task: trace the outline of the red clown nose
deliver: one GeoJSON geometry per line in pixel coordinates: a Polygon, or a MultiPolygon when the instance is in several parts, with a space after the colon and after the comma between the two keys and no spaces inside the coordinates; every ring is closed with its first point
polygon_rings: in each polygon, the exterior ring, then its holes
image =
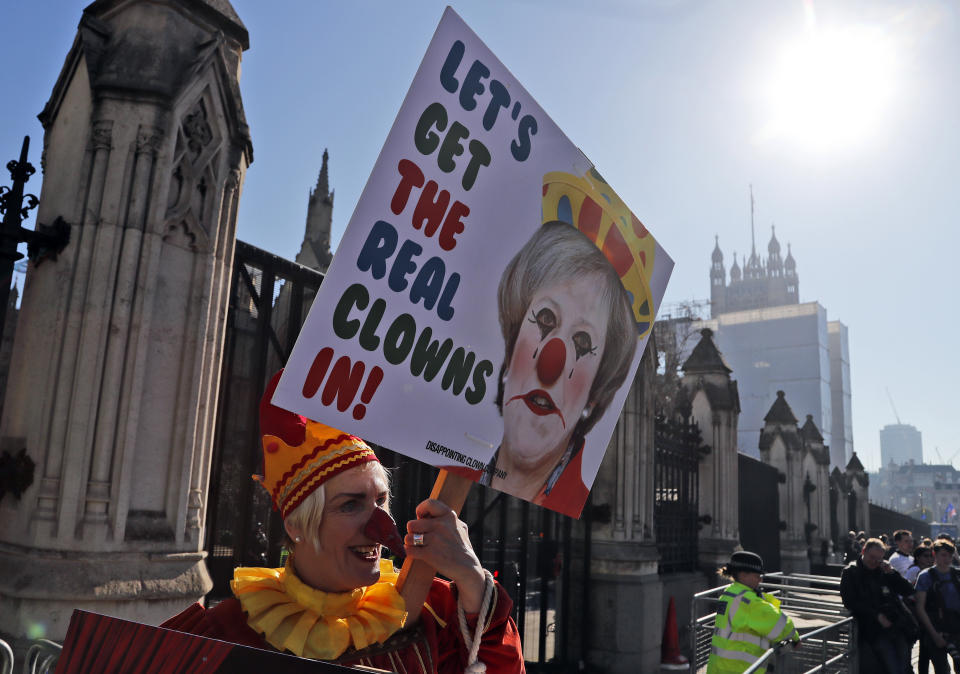
{"type": "Polygon", "coordinates": [[[394,520],[384,509],[378,506],[373,511],[364,529],[364,535],[372,539],[376,542],[387,547],[398,559],[402,563],[405,558],[405,551],[402,538],[394,520]]]}
{"type": "Polygon", "coordinates": [[[552,385],[560,376],[565,366],[566,348],[564,343],[560,338],[554,337],[542,349],[538,359],[536,368],[538,377],[541,383],[546,386],[552,385]]]}

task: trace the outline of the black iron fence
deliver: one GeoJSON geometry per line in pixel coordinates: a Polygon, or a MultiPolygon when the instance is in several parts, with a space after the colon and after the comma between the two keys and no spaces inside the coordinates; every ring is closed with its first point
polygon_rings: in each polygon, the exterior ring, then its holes
{"type": "Polygon", "coordinates": [[[869,503],[869,517],[870,525],[869,536],[878,537],[884,533],[892,538],[892,534],[897,530],[903,529],[911,531],[915,540],[931,535],[931,523],[919,520],[908,515],[882,506],[874,503],[869,503]]]}
{"type": "Polygon", "coordinates": [[[780,524],[779,497],[780,473],[776,468],[759,460],[741,453],[738,457],[739,483],[739,521],[740,541],[745,549],[758,553],[764,561],[765,569],[781,569],[780,548],[780,524]]]}
{"type": "Polygon", "coordinates": [[[842,553],[845,549],[840,545],[845,543],[845,538],[841,540],[837,507],[838,507],[839,490],[831,478],[829,489],[830,533],[830,540],[833,541],[836,550],[842,553]]]}
{"type": "MultiPolygon", "coordinates": [[[[230,596],[229,583],[235,566],[278,566],[283,527],[266,494],[249,477],[263,469],[257,424],[259,399],[269,377],[286,362],[323,275],[238,240],[235,256],[207,520],[208,566],[214,581],[211,600],[230,596]]],[[[475,486],[460,515],[469,526],[472,543],[484,566],[491,570],[512,597],[528,671],[571,671],[582,658],[587,621],[586,593],[589,586],[590,546],[589,506],[580,522],[486,488],[475,486]]],[[[430,491],[438,470],[380,447],[377,453],[392,475],[392,511],[402,530],[415,515],[415,507],[430,491]]]]}
{"type": "Polygon", "coordinates": [[[230,596],[229,583],[234,567],[242,565],[267,566],[279,564],[282,525],[266,493],[250,478],[254,473],[263,474],[258,425],[259,400],[269,378],[285,363],[311,303],[322,280],[322,274],[239,241],[236,245],[228,318],[208,504],[206,545],[209,569],[214,581],[213,598],[230,596]]]}
{"type": "Polygon", "coordinates": [[[666,573],[695,570],[697,566],[699,463],[703,450],[700,431],[697,425],[681,418],[671,419],[661,415],[656,418],[655,431],[654,487],[655,525],[657,544],[661,559],[659,572],[666,573]]]}

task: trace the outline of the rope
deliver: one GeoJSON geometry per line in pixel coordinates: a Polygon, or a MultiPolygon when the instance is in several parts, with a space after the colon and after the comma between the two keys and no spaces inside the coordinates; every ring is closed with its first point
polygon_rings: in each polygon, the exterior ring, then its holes
{"type": "Polygon", "coordinates": [[[482,674],[486,672],[486,665],[478,659],[478,655],[483,633],[486,629],[489,618],[488,614],[495,587],[492,574],[488,570],[484,569],[485,582],[483,600],[478,616],[475,632],[471,639],[462,604],[458,600],[458,617],[461,633],[468,652],[467,665],[464,674],[482,674]]]}

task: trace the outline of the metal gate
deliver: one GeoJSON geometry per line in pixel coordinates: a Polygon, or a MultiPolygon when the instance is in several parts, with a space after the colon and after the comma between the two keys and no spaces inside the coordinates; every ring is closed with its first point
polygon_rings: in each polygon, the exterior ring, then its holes
{"type": "Polygon", "coordinates": [[[654,495],[655,499],[655,531],[660,560],[659,571],[665,573],[696,570],[697,566],[699,463],[703,450],[700,431],[697,425],[684,419],[671,419],[658,415],[655,424],[654,495]]]}
{"type": "Polygon", "coordinates": [[[323,277],[320,273],[237,240],[232,280],[208,502],[206,544],[209,569],[214,582],[211,598],[230,597],[229,581],[236,566],[277,566],[279,562],[282,522],[272,508],[268,495],[250,477],[263,472],[258,424],[258,405],[267,381],[285,362],[323,277]]]}
{"type": "Polygon", "coordinates": [[[846,552],[847,540],[846,536],[841,534],[839,524],[838,512],[839,490],[835,480],[831,477],[829,494],[830,502],[830,535],[835,547],[835,551],[840,554],[842,559],[846,552]]]}
{"type": "Polygon", "coordinates": [[[847,495],[847,509],[848,507],[847,519],[848,525],[850,529],[859,532],[865,525],[865,523],[857,521],[858,507],[858,500],[856,492],[851,489],[847,495]]]}
{"type": "Polygon", "coordinates": [[[878,537],[884,533],[889,534],[900,529],[908,530],[912,532],[914,539],[918,540],[923,537],[931,537],[931,523],[919,520],[897,511],[869,502],[869,518],[870,528],[867,533],[869,537],[878,537]]]}
{"type": "MultiPolygon", "coordinates": [[[[285,363],[323,277],[320,273],[238,241],[235,256],[208,506],[206,543],[208,566],[215,585],[209,596],[214,600],[230,596],[229,581],[236,566],[278,566],[283,526],[267,495],[249,476],[263,471],[258,426],[258,404],[268,378],[285,363]]],[[[474,486],[460,516],[469,526],[472,543],[485,568],[489,568],[511,596],[529,672],[576,670],[585,650],[583,639],[588,619],[586,593],[589,586],[590,542],[589,501],[580,522],[483,487],[474,486]]],[[[415,515],[415,506],[430,492],[438,470],[381,447],[376,452],[392,474],[392,512],[402,530],[415,515]]]]}
{"type": "Polygon", "coordinates": [[[739,454],[739,526],[741,543],[744,549],[756,552],[763,558],[765,569],[780,569],[780,534],[779,495],[780,473],[776,468],[744,454],[739,454]]]}

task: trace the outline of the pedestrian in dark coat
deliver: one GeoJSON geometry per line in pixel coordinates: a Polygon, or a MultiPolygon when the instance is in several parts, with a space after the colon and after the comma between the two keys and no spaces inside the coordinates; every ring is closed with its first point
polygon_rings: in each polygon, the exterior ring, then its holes
{"type": "Polygon", "coordinates": [[[905,622],[912,618],[899,597],[912,595],[915,589],[883,559],[884,547],[880,539],[872,538],[865,542],[860,558],[848,565],[843,571],[841,577],[841,595],[844,606],[850,610],[858,625],[858,644],[860,652],[860,672],[898,674],[911,671],[909,662],[911,639],[904,631],[905,622]]]}

